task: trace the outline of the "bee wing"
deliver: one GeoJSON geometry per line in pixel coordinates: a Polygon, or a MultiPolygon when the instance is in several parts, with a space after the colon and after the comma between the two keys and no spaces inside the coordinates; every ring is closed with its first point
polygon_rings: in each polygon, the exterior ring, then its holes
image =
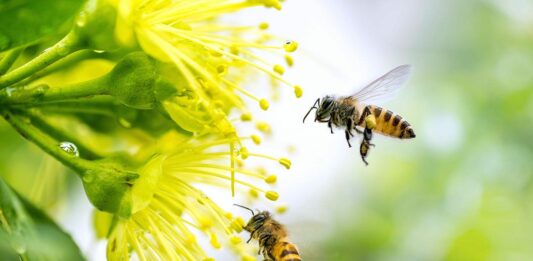
{"type": "Polygon", "coordinates": [[[377,79],[372,82],[351,96],[353,98],[360,102],[369,103],[381,103],[389,100],[395,97],[400,89],[404,86],[408,79],[410,75],[411,69],[411,65],[402,65],[393,69],[377,79]]]}

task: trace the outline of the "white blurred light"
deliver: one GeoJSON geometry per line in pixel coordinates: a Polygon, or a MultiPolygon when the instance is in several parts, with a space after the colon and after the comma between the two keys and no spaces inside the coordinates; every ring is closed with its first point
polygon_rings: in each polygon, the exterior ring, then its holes
{"type": "Polygon", "coordinates": [[[451,152],[457,149],[463,143],[464,135],[464,130],[457,116],[449,112],[440,112],[428,114],[431,116],[426,119],[423,127],[424,131],[427,135],[424,135],[425,142],[427,142],[429,148],[439,152],[451,152]]]}

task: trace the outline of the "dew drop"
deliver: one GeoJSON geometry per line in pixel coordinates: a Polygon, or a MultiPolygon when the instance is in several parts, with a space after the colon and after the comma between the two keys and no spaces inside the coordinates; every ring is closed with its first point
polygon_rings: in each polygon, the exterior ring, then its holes
{"type": "Polygon", "coordinates": [[[79,156],[79,152],[78,149],[75,144],[74,144],[70,142],[64,141],[65,142],[61,142],[59,145],[60,148],[67,153],[72,156],[78,157],[79,156]]]}

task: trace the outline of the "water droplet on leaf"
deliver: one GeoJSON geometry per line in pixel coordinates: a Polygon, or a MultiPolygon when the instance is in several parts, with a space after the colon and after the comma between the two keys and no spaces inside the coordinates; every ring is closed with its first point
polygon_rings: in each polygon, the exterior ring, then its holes
{"type": "Polygon", "coordinates": [[[61,142],[59,145],[60,148],[67,153],[72,156],[78,157],[79,156],[79,152],[78,149],[75,144],[72,144],[74,143],[63,141],[65,142],[61,142]]]}

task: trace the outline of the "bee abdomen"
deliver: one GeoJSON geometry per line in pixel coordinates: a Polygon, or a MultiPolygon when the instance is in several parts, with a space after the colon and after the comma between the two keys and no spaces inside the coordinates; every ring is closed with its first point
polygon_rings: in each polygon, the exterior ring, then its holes
{"type": "Polygon", "coordinates": [[[375,116],[376,120],[376,127],[373,129],[377,132],[387,135],[403,139],[412,138],[416,137],[415,133],[408,122],[399,115],[391,111],[387,110],[386,111],[382,108],[377,106],[370,106],[370,112],[375,116]]]}
{"type": "Polygon", "coordinates": [[[276,261],[301,261],[301,258],[297,249],[295,245],[289,242],[281,242],[277,244],[280,249],[278,252],[279,253],[276,257],[276,261]]]}

